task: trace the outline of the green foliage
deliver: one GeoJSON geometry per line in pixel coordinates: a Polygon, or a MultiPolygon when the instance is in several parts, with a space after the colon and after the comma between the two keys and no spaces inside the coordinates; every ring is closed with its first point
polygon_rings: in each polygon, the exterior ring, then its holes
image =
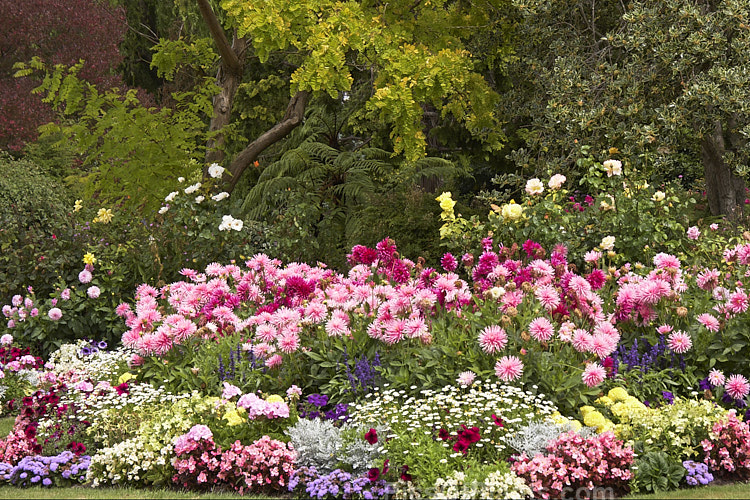
{"type": "Polygon", "coordinates": [[[27,65],[19,62],[17,76],[24,76],[36,71],[44,74],[43,83],[34,90],[44,95],[44,101],[51,104],[63,120],[62,124],[48,124],[41,128],[42,137],[61,136],[74,144],[78,152],[85,155],[84,170],[80,177],[84,195],[89,197],[95,194],[102,200],[152,209],[166,193],[168,183],[179,176],[189,175],[196,166],[190,160],[198,160],[206,137],[206,118],[211,112],[211,99],[217,88],[208,78],[193,91],[174,93],[172,97],[176,103],[174,109],[164,107],[160,109],[143,107],[135,89],[122,92],[116,89],[101,91],[91,84],[79,78],[82,62],[69,68],[58,65],[51,69],[45,67],[40,59],[34,59],[27,65]]]}
{"type": "Polygon", "coordinates": [[[633,492],[642,492],[644,491],[653,493],[678,489],[680,482],[685,475],[686,471],[681,462],[671,458],[662,451],[653,451],[640,456],[635,462],[634,466],[635,472],[633,480],[631,482],[631,488],[633,492]]]}

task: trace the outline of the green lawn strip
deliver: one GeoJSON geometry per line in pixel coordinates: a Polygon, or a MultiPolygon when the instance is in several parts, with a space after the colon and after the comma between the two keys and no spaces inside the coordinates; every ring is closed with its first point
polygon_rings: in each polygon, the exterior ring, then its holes
{"type": "Polygon", "coordinates": [[[653,494],[635,494],[624,497],[624,500],[631,500],[635,499],[650,500],[662,499],[666,500],[675,499],[694,499],[698,500],[707,499],[750,499],[750,483],[734,483],[716,486],[707,486],[688,488],[672,491],[653,494]]]}
{"type": "Polygon", "coordinates": [[[142,499],[217,499],[224,500],[281,498],[255,494],[247,494],[243,496],[233,493],[225,492],[207,493],[187,492],[164,488],[142,489],[125,487],[113,488],[90,488],[82,486],[59,488],[45,488],[41,487],[19,488],[11,486],[1,486],[0,491],[0,498],[12,500],[17,499],[79,499],[83,500],[96,499],[111,499],[115,500],[142,499]]]}

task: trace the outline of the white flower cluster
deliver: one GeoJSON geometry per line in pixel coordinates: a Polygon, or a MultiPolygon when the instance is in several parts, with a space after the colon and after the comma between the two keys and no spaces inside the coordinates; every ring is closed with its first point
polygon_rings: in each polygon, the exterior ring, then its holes
{"type": "Polygon", "coordinates": [[[174,451],[171,443],[157,450],[146,447],[140,439],[135,438],[120,442],[111,447],[100,449],[91,459],[91,463],[87,472],[86,479],[94,487],[102,485],[126,484],[130,485],[138,484],[145,485],[146,474],[156,467],[171,467],[171,455],[174,451]]]}
{"type": "Polygon", "coordinates": [[[490,380],[482,382],[476,381],[469,390],[453,386],[443,387],[440,391],[428,390],[419,391],[422,397],[407,396],[406,391],[389,389],[368,394],[365,401],[350,408],[350,424],[372,427],[379,423],[391,429],[394,437],[403,434],[415,433],[432,434],[435,429],[445,428],[455,434],[462,424],[479,427],[482,438],[477,447],[494,445],[499,452],[506,449],[506,435],[515,431],[530,421],[550,415],[556,411],[555,405],[545,399],[543,394],[535,395],[516,387],[498,384],[490,380]],[[491,418],[493,414],[502,421],[504,427],[499,427],[491,418]]]}
{"type": "Polygon", "coordinates": [[[488,474],[484,481],[480,482],[475,480],[467,484],[464,472],[456,471],[446,479],[438,478],[429,496],[436,499],[497,499],[520,500],[533,497],[533,492],[525,482],[511,471],[505,472],[498,470],[488,474]]]}
{"type": "Polygon", "coordinates": [[[123,367],[136,351],[121,346],[111,351],[100,350],[84,356],[80,354],[82,349],[91,345],[84,340],[79,340],[74,344],[64,344],[56,351],[51,354],[49,360],[51,370],[57,375],[58,379],[67,380],[80,380],[89,379],[97,381],[115,379],[123,367]]]}
{"type": "Polygon", "coordinates": [[[244,224],[242,220],[233,218],[231,215],[224,215],[222,219],[222,223],[220,224],[218,229],[221,231],[233,230],[240,231],[242,230],[244,224]]]}

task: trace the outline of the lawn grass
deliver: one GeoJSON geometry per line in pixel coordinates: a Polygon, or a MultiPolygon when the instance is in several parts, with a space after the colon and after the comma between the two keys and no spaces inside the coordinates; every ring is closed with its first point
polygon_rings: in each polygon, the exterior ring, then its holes
{"type": "Polygon", "coordinates": [[[6,437],[11,431],[13,427],[15,421],[15,417],[8,417],[4,418],[0,418],[0,438],[6,437]]]}
{"type": "Polygon", "coordinates": [[[736,483],[714,486],[710,485],[692,488],[688,488],[667,492],[662,492],[648,495],[644,494],[634,494],[623,498],[623,500],[631,500],[635,499],[644,500],[652,500],[693,499],[697,500],[710,499],[750,499],[750,483],[740,483],[736,483]]]}
{"type": "Polygon", "coordinates": [[[1,486],[0,491],[0,498],[12,500],[31,499],[68,499],[97,500],[110,499],[114,500],[147,499],[161,500],[174,499],[216,499],[220,500],[261,499],[268,499],[275,498],[263,495],[249,494],[244,496],[234,493],[226,492],[208,493],[186,492],[163,488],[141,489],[126,487],[107,487],[91,488],[80,486],[60,488],[44,488],[40,487],[20,488],[9,486],[1,486]]]}

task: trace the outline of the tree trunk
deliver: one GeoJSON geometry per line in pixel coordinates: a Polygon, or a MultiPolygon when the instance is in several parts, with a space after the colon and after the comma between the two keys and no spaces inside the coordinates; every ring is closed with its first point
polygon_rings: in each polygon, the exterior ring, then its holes
{"type": "Polygon", "coordinates": [[[720,122],[716,121],[712,131],[704,135],[701,144],[702,160],[704,167],[707,196],[710,210],[713,215],[726,215],[731,221],[741,218],[745,196],[745,185],[744,180],[734,174],[724,160],[726,149],[723,126],[720,122]]]}

